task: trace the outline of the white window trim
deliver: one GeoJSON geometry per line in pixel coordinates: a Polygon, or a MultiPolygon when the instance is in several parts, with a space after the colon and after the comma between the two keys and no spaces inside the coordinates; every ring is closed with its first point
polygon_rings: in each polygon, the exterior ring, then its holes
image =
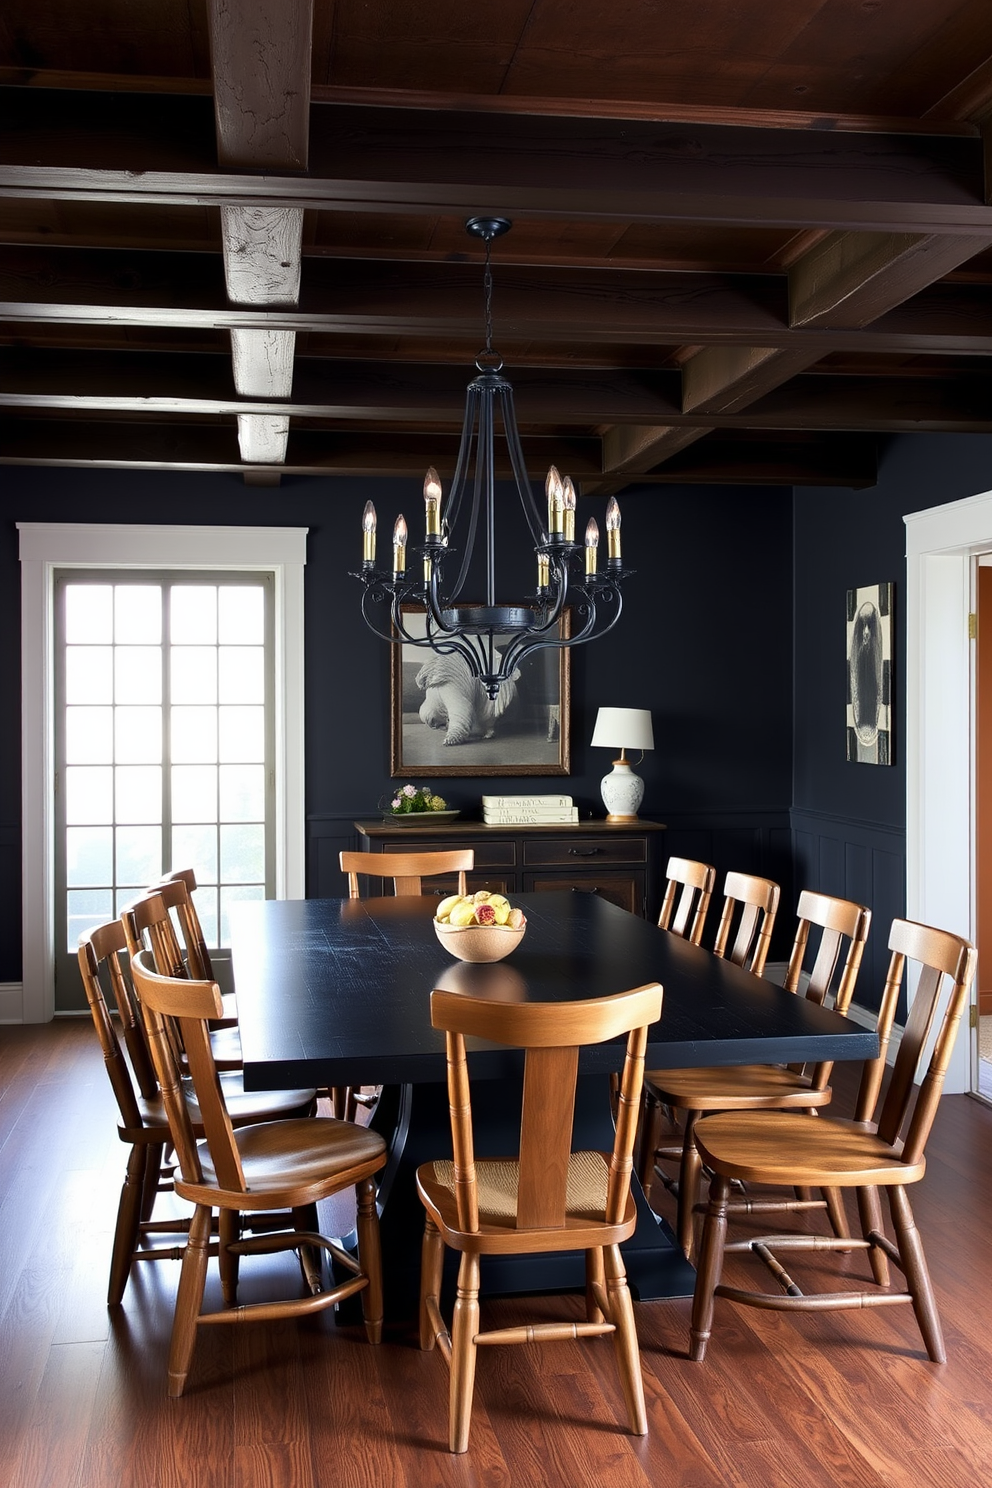
{"type": "MultiPolygon", "coordinates": [[[[969,642],[968,616],[973,606],[973,567],[975,556],[992,548],[992,491],[905,516],[907,536],[907,916],[976,939],[974,814],[975,802],[973,747],[974,649],[969,642]]],[[[973,1089],[972,1064],[977,1055],[976,1036],[963,1018],[944,1087],[949,1094],[973,1089]]]]}
{"type": "Polygon", "coordinates": [[[21,1022],[47,1022],[54,1016],[54,855],[53,574],[63,568],[233,569],[272,572],[275,581],[276,893],[279,898],[303,898],[305,890],[303,584],[307,528],[271,527],[149,526],[106,524],[18,523],[21,567],[22,760],[22,903],[23,968],[21,1022]]]}

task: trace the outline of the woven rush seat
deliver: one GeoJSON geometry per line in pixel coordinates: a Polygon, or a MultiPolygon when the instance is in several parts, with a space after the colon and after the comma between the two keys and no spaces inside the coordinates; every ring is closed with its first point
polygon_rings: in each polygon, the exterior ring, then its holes
{"type": "MultiPolygon", "coordinates": [[[[572,1153],[569,1159],[565,1201],[564,1230],[572,1225],[605,1224],[610,1155],[589,1151],[572,1153]]],[[[515,1236],[519,1234],[516,1227],[519,1163],[512,1159],[483,1159],[476,1162],[476,1181],[478,1198],[480,1238],[478,1244],[479,1251],[486,1250],[485,1231],[491,1227],[499,1233],[511,1228],[515,1236]]],[[[454,1163],[450,1161],[434,1161],[433,1166],[434,1183],[421,1169],[421,1182],[447,1222],[454,1228],[457,1224],[454,1163]]],[[[635,1219],[634,1200],[629,1199],[623,1222],[632,1226],[635,1219]]],[[[498,1233],[492,1239],[498,1244],[498,1233]]]]}

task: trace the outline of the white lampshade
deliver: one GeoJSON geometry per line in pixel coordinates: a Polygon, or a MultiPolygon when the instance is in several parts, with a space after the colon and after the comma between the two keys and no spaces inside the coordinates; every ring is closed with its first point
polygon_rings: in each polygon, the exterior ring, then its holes
{"type": "Polygon", "coordinates": [[[600,707],[598,712],[591,743],[595,747],[608,747],[632,750],[652,750],[654,746],[651,714],[649,710],[611,707],[600,707]]]}

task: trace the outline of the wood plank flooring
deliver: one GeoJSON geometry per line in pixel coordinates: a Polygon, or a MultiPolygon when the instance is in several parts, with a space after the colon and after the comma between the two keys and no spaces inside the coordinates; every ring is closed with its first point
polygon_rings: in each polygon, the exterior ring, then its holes
{"type": "MultiPolygon", "coordinates": [[[[138,1267],[117,1310],[105,1308],[111,1236],[126,1152],[117,1139],[111,1094],[92,1027],[83,1020],[0,1030],[0,1488],[448,1488],[520,1488],[540,1484],[606,1488],[839,1488],[904,1488],[922,1483],[955,1488],[987,1481],[992,1461],[992,1293],[988,1281],[992,1208],[992,1110],[965,1096],[945,1097],[914,1204],[933,1272],[950,1359],[943,1367],[927,1362],[909,1308],[791,1318],[718,1304],[716,1331],[704,1364],[686,1360],[688,1301],[637,1306],[650,1427],[646,1440],[626,1436],[610,1341],[481,1351],[470,1452],[457,1459],[446,1453],[446,1369],[438,1356],[421,1354],[409,1329],[393,1325],[379,1348],[329,1319],[201,1330],[187,1394],[178,1402],[165,1397],[165,1360],[178,1265],[168,1260],[138,1267]]],[[[863,1276],[863,1258],[811,1258],[813,1272],[837,1266],[863,1276]]],[[[243,1296],[261,1295],[257,1265],[245,1263],[243,1296]]],[[[577,1315],[576,1298],[548,1301],[548,1317],[577,1315]]],[[[513,1302],[490,1303],[486,1317],[513,1320],[513,1302]]],[[[288,1286],[298,1282],[293,1260],[262,1263],[283,1268],[288,1286]]]]}

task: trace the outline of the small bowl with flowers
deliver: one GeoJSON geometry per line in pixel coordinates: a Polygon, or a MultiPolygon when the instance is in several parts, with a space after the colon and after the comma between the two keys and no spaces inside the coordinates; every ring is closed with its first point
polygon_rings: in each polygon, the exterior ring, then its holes
{"type": "Polygon", "coordinates": [[[440,943],[451,955],[463,961],[482,963],[499,961],[516,949],[525,935],[526,919],[521,909],[512,906],[505,896],[480,889],[474,895],[451,895],[439,902],[433,922],[435,932],[440,943]]]}

